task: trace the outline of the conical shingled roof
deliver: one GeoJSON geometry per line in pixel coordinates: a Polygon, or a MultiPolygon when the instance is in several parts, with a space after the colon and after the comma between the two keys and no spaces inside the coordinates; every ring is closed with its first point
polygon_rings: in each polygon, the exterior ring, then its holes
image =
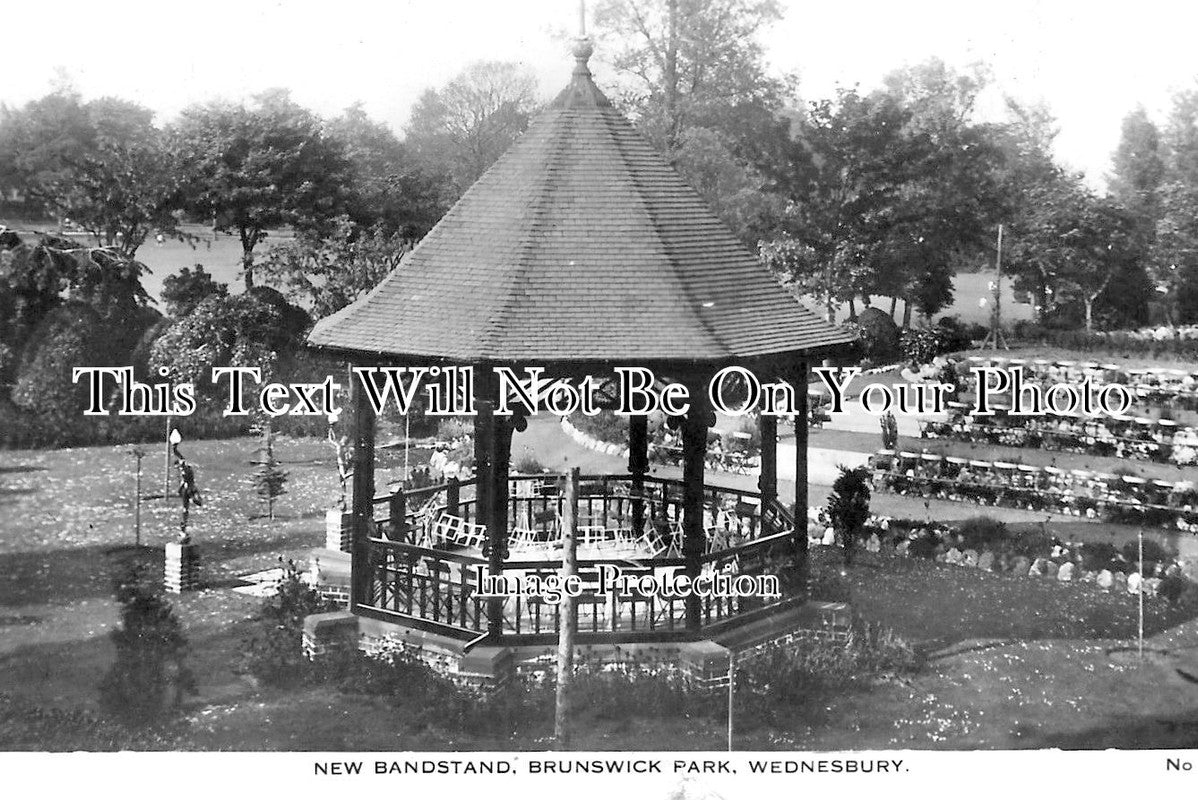
{"type": "Polygon", "coordinates": [[[469,190],[396,269],[373,292],[316,324],[308,339],[312,346],[359,354],[439,358],[459,362],[602,362],[630,365],[660,361],[724,362],[783,353],[833,350],[852,341],[850,334],[823,321],[789,294],[594,85],[586,65],[590,44],[580,43],[572,83],[489,170],[469,190]]]}

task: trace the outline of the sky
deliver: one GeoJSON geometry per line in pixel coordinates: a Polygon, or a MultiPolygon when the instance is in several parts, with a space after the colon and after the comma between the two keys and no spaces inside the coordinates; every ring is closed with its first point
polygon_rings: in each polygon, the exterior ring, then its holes
{"type": "MultiPolygon", "coordinates": [[[[192,103],[220,98],[238,99],[272,87],[288,87],[296,100],[327,116],[356,102],[401,133],[412,104],[425,88],[441,85],[474,60],[522,61],[537,75],[543,96],[551,97],[567,82],[571,65],[567,41],[576,29],[578,0],[345,0],[327,1],[208,0],[192,3],[62,0],[44,5],[24,1],[5,8],[5,41],[0,47],[0,103],[18,105],[45,94],[66,79],[88,99],[113,94],[153,108],[164,122],[192,103]]],[[[773,70],[796,73],[804,100],[830,96],[838,85],[875,89],[888,71],[935,56],[960,69],[980,60],[989,63],[994,81],[978,108],[985,118],[999,118],[1004,95],[1049,105],[1059,120],[1058,159],[1086,173],[1094,188],[1102,188],[1124,115],[1141,105],[1163,123],[1174,91],[1198,86],[1198,3],[1156,0],[1109,2],[1006,0],[1000,2],[782,0],[786,17],[762,37],[773,70]]],[[[601,84],[605,78],[601,51],[591,64],[601,84]]]]}

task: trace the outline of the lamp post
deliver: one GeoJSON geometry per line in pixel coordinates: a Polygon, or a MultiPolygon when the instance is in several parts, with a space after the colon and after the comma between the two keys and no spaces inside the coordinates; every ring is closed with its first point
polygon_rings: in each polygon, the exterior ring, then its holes
{"type": "MultiPolygon", "coordinates": [[[[172,428],[167,437],[167,458],[168,470],[166,482],[164,486],[164,494],[167,498],[169,503],[170,494],[169,477],[169,464],[170,456],[172,451],[177,458],[183,459],[178,450],[178,446],[182,441],[182,437],[177,428],[172,428]]],[[[186,530],[188,519],[188,512],[187,503],[185,499],[181,527],[181,535],[186,537],[186,530]]]]}
{"type": "Polygon", "coordinates": [[[199,571],[200,567],[198,548],[191,540],[187,530],[190,504],[193,499],[199,502],[194,482],[194,474],[186,463],[178,449],[183,438],[177,429],[171,429],[167,439],[168,445],[168,455],[172,451],[179,461],[180,473],[180,484],[178,493],[182,504],[182,515],[180,525],[180,535],[178,541],[169,543],[165,547],[164,584],[168,592],[179,593],[199,588],[199,571]]]}
{"type": "Polygon", "coordinates": [[[170,494],[170,467],[172,443],[171,438],[173,429],[171,415],[166,416],[166,431],[164,457],[163,490],[163,496],[164,502],[169,503],[170,494]]]}

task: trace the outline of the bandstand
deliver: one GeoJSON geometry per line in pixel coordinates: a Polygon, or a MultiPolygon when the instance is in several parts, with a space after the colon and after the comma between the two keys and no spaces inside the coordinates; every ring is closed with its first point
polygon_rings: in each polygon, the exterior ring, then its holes
{"type": "Polygon", "coordinates": [[[511,444],[524,419],[496,414],[499,388],[492,367],[542,367],[551,379],[609,375],[616,366],[641,366],[692,389],[690,413],[670,421],[683,441],[680,479],[649,474],[648,416],[629,416],[628,465],[624,474],[583,474],[578,493],[579,574],[615,564],[626,574],[777,575],[780,595],[755,597],[667,597],[629,592],[588,593],[579,598],[578,644],[601,647],[710,642],[793,611],[807,601],[803,579],[807,544],[807,363],[853,351],[852,336],[815,316],[784,289],[596,87],[588,67],[591,44],[578,41],[571,83],[373,292],[314,326],[308,344],[359,365],[474,367],[474,475],[416,491],[377,495],[374,474],[375,416],[358,385],[353,387],[354,453],[350,606],[359,638],[388,638],[429,647],[457,659],[456,671],[470,652],[529,653],[557,641],[560,606],[531,597],[483,596],[480,575],[549,575],[561,569],[562,476],[511,474],[511,444]],[[733,489],[704,478],[708,431],[716,420],[705,395],[709,378],[726,365],[742,365],[763,380],[785,380],[797,389],[795,495],[780,498],[777,483],[777,417],[760,416],[761,466],[757,490],[733,489]]]}

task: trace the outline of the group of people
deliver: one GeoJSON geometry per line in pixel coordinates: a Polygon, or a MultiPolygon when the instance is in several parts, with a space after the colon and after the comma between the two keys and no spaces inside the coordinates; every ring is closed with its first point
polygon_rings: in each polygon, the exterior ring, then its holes
{"type": "Polygon", "coordinates": [[[925,420],[920,422],[921,437],[928,439],[948,439],[965,442],[1041,449],[1175,464],[1181,466],[1198,465],[1198,428],[1180,425],[1171,420],[1140,417],[1107,417],[1095,418],[1076,415],[1050,413],[1040,416],[1009,415],[1001,409],[992,416],[974,417],[965,404],[955,403],[949,405],[947,420],[925,420]]]}
{"type": "Polygon", "coordinates": [[[1078,384],[1087,379],[1097,386],[1107,383],[1118,383],[1133,388],[1140,401],[1152,404],[1164,404],[1191,410],[1198,409],[1198,373],[1177,369],[1153,368],[1132,368],[1111,364],[1040,359],[1033,360],[972,356],[967,360],[962,378],[966,388],[976,391],[976,382],[972,368],[978,366],[994,366],[1020,369],[1025,383],[1039,383],[1045,388],[1059,384],[1078,384]]]}
{"type": "Polygon", "coordinates": [[[1133,476],[993,461],[983,461],[928,453],[896,452],[883,450],[871,457],[875,489],[902,494],[913,494],[960,502],[1043,510],[1057,513],[1135,523],[1172,526],[1182,530],[1198,529],[1198,489],[1192,481],[1170,482],[1133,476]]]}

